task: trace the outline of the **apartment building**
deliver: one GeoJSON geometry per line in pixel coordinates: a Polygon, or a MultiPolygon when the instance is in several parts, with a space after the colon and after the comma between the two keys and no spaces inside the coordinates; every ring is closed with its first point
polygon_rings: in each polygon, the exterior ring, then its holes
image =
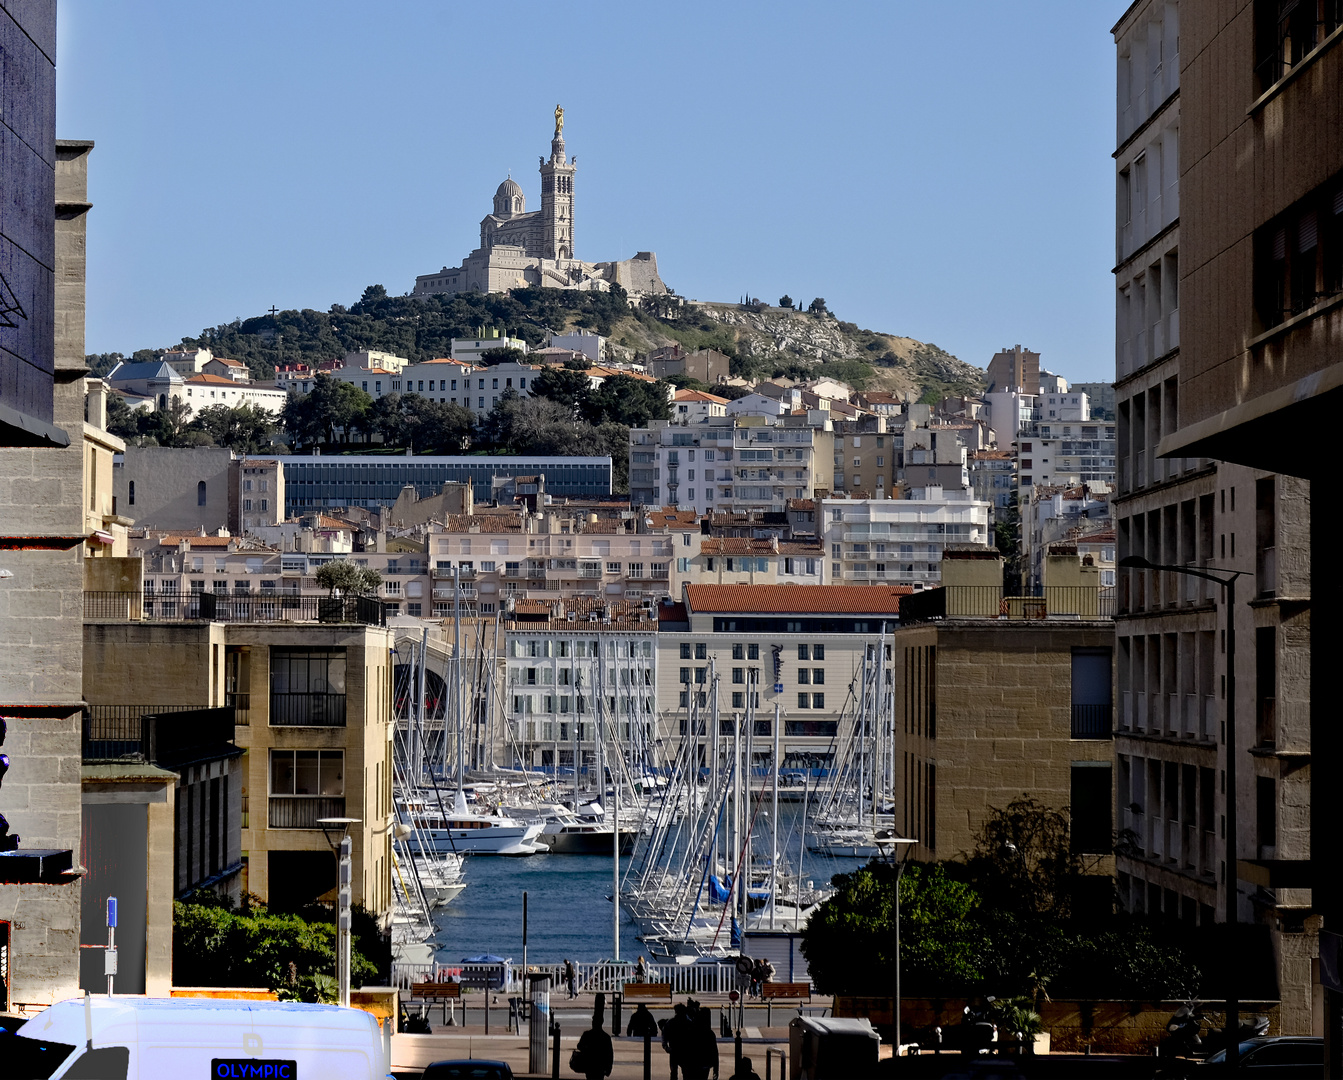
{"type": "Polygon", "coordinates": [[[1011,450],[979,450],[970,454],[968,465],[972,489],[976,500],[988,503],[990,508],[989,523],[991,528],[997,521],[1005,519],[1016,492],[1016,456],[1011,450]]]}
{"type": "Polygon", "coordinates": [[[1005,347],[992,357],[986,371],[986,389],[988,393],[1017,390],[1023,390],[1030,394],[1038,394],[1040,387],[1040,355],[1018,344],[1011,348],[1005,347]]]}
{"type": "MultiPolygon", "coordinates": [[[[1234,873],[1239,921],[1267,928],[1277,963],[1284,1032],[1325,1034],[1327,1075],[1343,1069],[1339,988],[1331,977],[1313,978],[1312,963],[1329,972],[1343,921],[1343,884],[1330,853],[1340,807],[1330,785],[1310,786],[1309,775],[1325,776],[1343,752],[1326,682],[1336,650],[1327,617],[1308,622],[1308,608],[1324,611],[1336,586],[1314,556],[1337,531],[1327,500],[1309,500],[1307,486],[1331,456],[1318,434],[1337,413],[1343,316],[1338,305],[1343,165],[1334,110],[1343,80],[1343,56],[1332,48],[1341,24],[1336,5],[1239,0],[1224,5],[1184,4],[1179,7],[1179,107],[1183,119],[1178,143],[1181,259],[1177,294],[1170,286],[1165,262],[1159,292],[1148,281],[1141,320],[1131,295],[1120,339],[1136,341],[1162,320],[1170,330],[1183,295],[1179,358],[1163,381],[1136,385],[1127,406],[1136,482],[1170,478],[1207,461],[1194,516],[1170,506],[1162,519],[1147,515],[1144,547],[1136,546],[1137,524],[1119,534],[1120,553],[1154,557],[1185,544],[1215,569],[1250,571],[1237,590],[1235,657],[1225,656],[1218,642],[1226,619],[1216,592],[1205,597],[1213,656],[1209,683],[1218,717],[1225,707],[1221,677],[1232,663],[1241,671],[1236,701],[1234,866],[1211,866],[1213,918],[1222,919],[1227,873],[1234,873]]],[[[1209,805],[1220,857],[1223,782],[1230,774],[1222,732],[1214,728],[1206,762],[1215,793],[1209,805]]],[[[1134,160],[1120,186],[1136,205],[1151,202],[1152,165],[1141,171],[1134,160]]],[[[1151,572],[1122,572],[1149,605],[1177,587],[1151,572]]],[[[1138,90],[1121,63],[1120,108],[1138,90]]]]}
{"type": "MultiPolygon", "coordinates": [[[[898,622],[901,601],[910,591],[908,587],[861,588],[825,585],[802,589],[785,586],[685,585],[680,602],[666,601],[658,606],[657,671],[660,735],[664,742],[664,757],[674,759],[686,734],[706,730],[707,717],[716,704],[720,722],[731,716],[748,726],[753,738],[762,740],[762,755],[769,757],[775,715],[779,716],[782,761],[788,768],[819,768],[833,759],[833,741],[842,723],[854,721],[854,693],[868,646],[892,632],[898,622]]],[[[707,747],[699,745],[702,765],[707,747]]]]}
{"type": "Polygon", "coordinates": [[[711,417],[696,424],[664,424],[630,430],[630,484],[632,506],[674,506],[704,515],[716,510],[757,508],[782,512],[786,500],[812,498],[817,488],[831,488],[834,436],[828,426],[814,427],[802,422],[806,417],[711,417]]]}
{"type": "Polygon", "coordinates": [[[754,585],[795,584],[818,585],[823,583],[825,570],[824,549],[819,541],[781,540],[776,536],[761,538],[721,536],[701,539],[698,555],[684,576],[685,581],[696,584],[731,584],[754,585]]]}
{"type": "Polygon", "coordinates": [[[652,768],[658,764],[655,693],[657,685],[657,610],[653,601],[608,600],[600,597],[570,597],[550,600],[514,600],[503,618],[508,745],[508,757],[521,767],[574,768],[586,773],[598,766],[601,742],[615,742],[624,748],[628,760],[652,768]]]}
{"type": "Polygon", "coordinates": [[[1021,558],[1027,586],[1037,587],[1042,583],[1046,554],[1054,543],[1065,540],[1073,540],[1085,534],[1113,527],[1111,500],[1112,494],[1107,485],[1078,484],[1069,486],[1037,487],[1025,492],[1020,507],[1021,525],[1020,534],[1021,558]]]}
{"type": "Polygon", "coordinates": [[[1014,443],[1020,488],[1023,494],[1031,487],[1086,483],[1115,483],[1117,467],[1117,426],[1114,421],[1087,420],[1083,421],[1040,420],[1033,422],[1028,430],[1020,433],[1014,443]]]}
{"type": "Polygon", "coordinates": [[[942,555],[950,545],[990,545],[989,505],[974,499],[968,489],[947,491],[934,487],[910,489],[906,499],[818,499],[819,527],[828,562],[827,580],[834,585],[896,585],[927,589],[940,581],[942,555]]]}
{"type": "Polygon", "coordinates": [[[176,763],[177,881],[213,879],[231,889],[252,892],[278,909],[292,910],[329,895],[335,888],[336,864],[320,819],[350,817],[354,851],[353,899],[379,916],[389,908],[391,887],[392,639],[389,630],[344,619],[355,612],[352,605],[333,621],[316,607],[287,610],[289,621],[252,622],[257,608],[221,604],[217,620],[186,618],[187,613],[145,615],[130,604],[114,614],[104,605],[86,612],[84,623],[84,694],[95,716],[155,714],[165,742],[185,738],[177,725],[201,722],[195,710],[233,707],[236,725],[233,740],[243,753],[239,762],[176,763]],[[235,809],[241,816],[237,852],[217,830],[235,809]]]}
{"type": "Polygon", "coordinates": [[[941,587],[905,598],[900,625],[891,638],[896,710],[896,824],[901,834],[918,840],[911,857],[922,860],[955,858],[972,850],[989,813],[1026,794],[1069,815],[1073,850],[1095,857],[1098,875],[1112,872],[1112,711],[1113,623],[1099,602],[1095,571],[1072,557],[1058,559],[1044,596],[1018,598],[1004,592],[1002,562],[996,551],[948,552],[941,587]]]}

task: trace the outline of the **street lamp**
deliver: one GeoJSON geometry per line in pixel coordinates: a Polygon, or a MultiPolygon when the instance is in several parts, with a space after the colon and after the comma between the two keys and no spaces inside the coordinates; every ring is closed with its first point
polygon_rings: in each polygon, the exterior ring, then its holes
{"type": "Polygon", "coordinates": [[[900,899],[899,894],[900,882],[908,862],[909,855],[917,841],[909,838],[893,838],[891,843],[901,850],[892,853],[896,869],[895,906],[895,999],[894,1015],[895,1035],[895,1055],[899,1056],[901,1043],[901,979],[900,960],[900,899]]]}
{"type": "MultiPolygon", "coordinates": [[[[1225,874],[1225,919],[1229,946],[1234,948],[1234,928],[1238,922],[1237,901],[1237,814],[1235,696],[1235,632],[1234,619],[1236,579],[1246,572],[1227,570],[1220,576],[1188,567],[1154,564],[1140,556],[1126,556],[1118,562],[1119,567],[1173,573],[1212,581],[1223,589],[1226,604],[1225,653],[1225,776],[1226,802],[1224,848],[1225,874]]],[[[1226,1065],[1228,1073],[1236,1071],[1239,1057],[1239,1001],[1232,970],[1228,965],[1226,1011],[1226,1065]]]]}
{"type": "Polygon", "coordinates": [[[348,1008],[350,1003],[351,929],[351,887],[352,879],[350,825],[361,823],[360,819],[345,817],[317,818],[317,823],[322,829],[325,837],[337,855],[338,871],[336,962],[339,1006],[348,1008]],[[339,829],[341,837],[338,846],[332,842],[330,830],[339,829]]]}

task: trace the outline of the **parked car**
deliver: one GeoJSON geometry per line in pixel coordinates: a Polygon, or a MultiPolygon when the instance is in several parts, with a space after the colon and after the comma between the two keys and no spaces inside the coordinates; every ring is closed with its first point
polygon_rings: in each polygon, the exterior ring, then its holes
{"type": "MultiPolygon", "coordinates": [[[[1323,1038],[1317,1037],[1278,1036],[1274,1037],[1259,1037],[1243,1041],[1239,1045],[1240,1060],[1237,1071],[1253,1077],[1308,1077],[1317,1078],[1321,1076],[1324,1062],[1323,1038]]],[[[1204,1069],[1222,1072],[1227,1053],[1223,1049],[1205,1059],[1204,1069]]]]}
{"type": "Polygon", "coordinates": [[[422,1080],[513,1080],[513,1074],[509,1065],[502,1061],[472,1059],[468,1060],[447,1060],[435,1062],[428,1065],[422,1075],[422,1080]]]}

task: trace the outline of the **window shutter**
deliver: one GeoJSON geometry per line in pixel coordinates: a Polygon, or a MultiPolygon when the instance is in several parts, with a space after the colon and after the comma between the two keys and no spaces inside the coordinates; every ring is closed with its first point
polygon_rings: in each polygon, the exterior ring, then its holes
{"type": "Polygon", "coordinates": [[[1285,260],[1285,229],[1279,229],[1274,233],[1273,240],[1273,260],[1285,260]]]}
{"type": "Polygon", "coordinates": [[[1298,251],[1303,254],[1314,249],[1318,240],[1317,218],[1316,213],[1312,210],[1301,217],[1298,226],[1298,251]]]}

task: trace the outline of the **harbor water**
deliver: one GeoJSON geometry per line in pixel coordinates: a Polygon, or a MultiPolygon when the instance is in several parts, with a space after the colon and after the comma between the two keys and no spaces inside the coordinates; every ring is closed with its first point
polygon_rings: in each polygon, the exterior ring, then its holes
{"type": "MultiPolygon", "coordinates": [[[[611,856],[540,854],[526,857],[467,856],[464,872],[467,888],[434,917],[444,943],[435,956],[443,964],[456,964],[466,957],[492,952],[522,963],[522,893],[528,892],[528,963],[557,963],[566,958],[581,961],[612,959],[614,941],[611,896],[614,887],[611,856]]],[[[826,885],[834,874],[851,872],[868,862],[864,859],[840,858],[806,852],[802,877],[826,885]]],[[[796,807],[780,805],[780,845],[790,866],[797,865],[796,807]]],[[[620,925],[620,959],[630,961],[649,952],[637,938],[637,925],[622,910],[620,925]]],[[[723,921],[722,942],[730,941],[730,917],[723,921]]],[[[622,858],[622,876],[631,859],[622,858]]]]}

